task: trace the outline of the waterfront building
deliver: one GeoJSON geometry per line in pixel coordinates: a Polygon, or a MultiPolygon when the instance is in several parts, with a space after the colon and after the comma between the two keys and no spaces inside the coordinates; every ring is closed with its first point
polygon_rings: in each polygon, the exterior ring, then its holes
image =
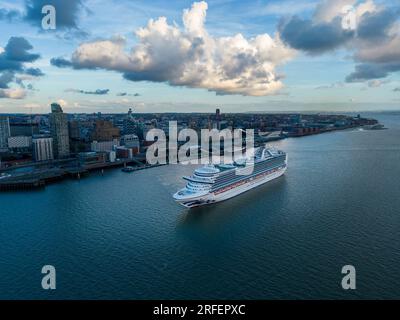
{"type": "Polygon", "coordinates": [[[85,152],[90,150],[90,134],[93,128],[93,123],[90,121],[73,120],[69,121],[69,125],[70,151],[73,153],[85,152]]]}
{"type": "Polygon", "coordinates": [[[109,159],[109,161],[112,163],[116,161],[117,155],[116,151],[111,151],[108,153],[109,159]]]}
{"type": "Polygon", "coordinates": [[[101,164],[106,162],[106,153],[88,152],[82,152],[78,154],[78,159],[80,164],[83,165],[101,164]]]}
{"type": "Polygon", "coordinates": [[[135,148],[139,149],[140,145],[139,139],[137,135],[133,134],[130,134],[122,136],[121,140],[121,144],[126,147],[129,148],[135,148]]]}
{"type": "Polygon", "coordinates": [[[51,106],[51,113],[49,116],[50,125],[50,129],[51,135],[53,139],[53,146],[54,154],[55,158],[65,158],[69,157],[70,152],[69,139],[68,122],[67,115],[63,111],[60,105],[54,102],[51,106]]]}
{"type": "Polygon", "coordinates": [[[14,123],[13,121],[11,124],[10,122],[10,130],[11,136],[30,136],[34,135],[39,134],[39,127],[38,123],[18,122],[14,123]]]}
{"type": "Polygon", "coordinates": [[[111,141],[120,137],[120,130],[116,127],[115,127],[111,121],[103,120],[97,120],[96,119],[94,128],[92,133],[91,136],[92,141],[100,141],[98,142],[107,141],[111,141]]]}
{"type": "Polygon", "coordinates": [[[30,150],[32,146],[32,137],[30,136],[13,136],[8,138],[8,148],[12,150],[12,151],[21,152],[26,152],[30,150]]]}
{"type": "Polygon", "coordinates": [[[116,147],[120,146],[120,142],[119,139],[114,139],[110,141],[93,141],[91,144],[91,151],[94,152],[108,152],[113,151],[116,147]]]}
{"type": "Polygon", "coordinates": [[[293,125],[298,125],[302,123],[302,115],[300,114],[294,114],[289,116],[289,123],[293,125]]]}
{"type": "Polygon", "coordinates": [[[72,121],[70,121],[68,125],[69,125],[69,135],[70,139],[80,140],[81,138],[81,128],[80,121],[74,120],[72,121]]]}
{"type": "Polygon", "coordinates": [[[118,158],[127,159],[132,159],[133,157],[133,150],[132,148],[128,148],[121,146],[123,147],[117,147],[116,150],[116,155],[118,158]]]}
{"type": "Polygon", "coordinates": [[[132,134],[138,134],[139,128],[138,122],[137,119],[134,118],[132,109],[130,108],[128,112],[127,117],[126,115],[122,121],[122,130],[123,134],[127,135],[132,134]]]}
{"type": "Polygon", "coordinates": [[[135,134],[138,130],[138,124],[136,120],[134,119],[128,118],[123,120],[123,133],[126,134],[135,134]]]}
{"type": "Polygon", "coordinates": [[[10,129],[11,135],[12,137],[25,136],[32,136],[35,134],[39,134],[39,124],[37,123],[19,122],[15,122],[17,123],[12,122],[11,124],[10,122],[10,129]]]}
{"type": "Polygon", "coordinates": [[[52,160],[54,159],[53,146],[53,138],[45,136],[38,136],[33,138],[32,142],[33,146],[33,156],[36,162],[37,161],[45,161],[52,160]]]}
{"type": "Polygon", "coordinates": [[[10,130],[9,119],[8,117],[0,116],[0,152],[3,151],[7,151],[8,149],[8,139],[10,136],[10,130]]]}

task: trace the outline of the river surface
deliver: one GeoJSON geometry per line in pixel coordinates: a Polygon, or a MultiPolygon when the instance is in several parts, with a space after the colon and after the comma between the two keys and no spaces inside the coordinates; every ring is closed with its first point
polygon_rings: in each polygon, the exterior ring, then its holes
{"type": "Polygon", "coordinates": [[[174,202],[170,195],[185,185],[182,176],[190,174],[194,168],[189,166],[171,165],[126,174],[117,169],[92,174],[80,180],[68,180],[48,186],[42,191],[0,193],[0,299],[309,299],[400,298],[400,114],[372,114],[390,129],[379,131],[351,130],[283,140],[273,144],[289,154],[289,168],[285,176],[230,200],[214,205],[189,211],[174,202]],[[54,265],[57,272],[57,290],[46,291],[41,288],[42,265],[54,265]],[[351,264],[356,268],[357,290],[344,291],[341,286],[341,267],[351,264]]]}

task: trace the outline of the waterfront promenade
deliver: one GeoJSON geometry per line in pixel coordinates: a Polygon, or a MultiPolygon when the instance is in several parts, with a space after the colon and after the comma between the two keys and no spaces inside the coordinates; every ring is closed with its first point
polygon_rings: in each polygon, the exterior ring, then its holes
{"type": "Polygon", "coordinates": [[[75,159],[70,159],[66,161],[54,161],[43,163],[32,163],[10,168],[4,169],[0,171],[7,176],[0,180],[0,191],[5,191],[27,189],[43,188],[47,184],[69,178],[79,179],[84,176],[88,175],[91,171],[108,169],[122,167],[129,165],[133,165],[139,168],[146,169],[152,167],[145,164],[146,160],[144,155],[142,155],[131,159],[124,159],[113,162],[95,163],[93,164],[79,165],[75,159]],[[25,169],[21,173],[20,169],[25,169]]]}

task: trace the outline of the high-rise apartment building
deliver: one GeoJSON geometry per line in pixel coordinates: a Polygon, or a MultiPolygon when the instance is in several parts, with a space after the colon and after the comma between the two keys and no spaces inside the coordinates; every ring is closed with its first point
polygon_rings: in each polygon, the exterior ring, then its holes
{"type": "Polygon", "coordinates": [[[55,158],[65,158],[69,157],[70,152],[69,139],[68,120],[67,116],[63,111],[60,105],[54,102],[51,106],[51,113],[49,116],[50,125],[50,129],[51,135],[53,139],[53,150],[55,158]]]}
{"type": "Polygon", "coordinates": [[[8,149],[8,139],[10,136],[10,130],[9,119],[8,117],[0,116],[0,152],[3,151],[7,151],[8,149]]]}

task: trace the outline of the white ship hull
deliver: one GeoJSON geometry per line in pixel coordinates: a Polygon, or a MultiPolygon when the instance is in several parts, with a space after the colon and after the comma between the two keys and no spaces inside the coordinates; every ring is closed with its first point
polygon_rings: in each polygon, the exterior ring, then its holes
{"type": "Polygon", "coordinates": [[[227,187],[226,190],[214,192],[211,192],[195,196],[190,198],[186,197],[185,199],[176,199],[176,201],[186,207],[191,208],[206,205],[223,201],[239,195],[243,193],[266,183],[283,175],[287,169],[286,165],[277,169],[273,172],[268,174],[262,174],[258,176],[243,181],[231,186],[227,187]]]}

